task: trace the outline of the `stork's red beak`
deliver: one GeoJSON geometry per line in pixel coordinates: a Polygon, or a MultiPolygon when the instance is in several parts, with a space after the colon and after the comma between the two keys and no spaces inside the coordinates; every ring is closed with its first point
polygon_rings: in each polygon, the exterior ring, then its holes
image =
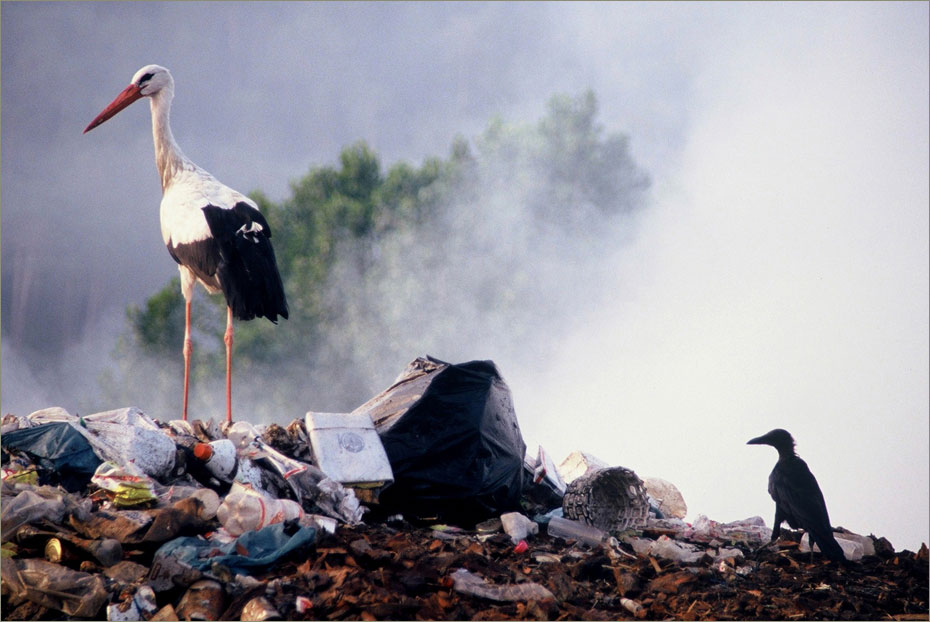
{"type": "Polygon", "coordinates": [[[83,133],[87,132],[103,123],[134,102],[143,97],[141,90],[136,84],[130,84],[86,127],[83,133]]]}

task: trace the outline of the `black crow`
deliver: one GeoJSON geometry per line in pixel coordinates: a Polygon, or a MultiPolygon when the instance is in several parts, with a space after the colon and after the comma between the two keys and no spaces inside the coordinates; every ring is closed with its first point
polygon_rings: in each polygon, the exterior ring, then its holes
{"type": "Polygon", "coordinates": [[[791,527],[804,529],[809,535],[812,547],[815,542],[829,559],[837,561],[844,559],[844,552],[834,537],[823,495],[817,482],[804,460],[795,453],[795,441],[785,429],[775,429],[764,435],[751,440],[746,444],[767,444],[776,448],[779,454],[779,459],[769,477],[768,490],[776,505],[772,542],[778,538],[782,521],[786,520],[791,527]]]}

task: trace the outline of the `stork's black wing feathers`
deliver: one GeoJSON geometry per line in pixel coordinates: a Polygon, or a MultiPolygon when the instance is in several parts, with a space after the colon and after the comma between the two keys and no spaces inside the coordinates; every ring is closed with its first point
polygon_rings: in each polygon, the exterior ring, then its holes
{"type": "Polygon", "coordinates": [[[270,241],[271,230],[263,215],[255,208],[244,202],[239,202],[231,210],[209,205],[202,209],[214,239],[218,252],[216,275],[227,302],[236,318],[242,320],[249,320],[255,317],[265,317],[273,322],[277,322],[277,316],[288,318],[287,303],[273,248],[270,241]]]}
{"type": "Polygon", "coordinates": [[[174,245],[169,241],[167,248],[170,255],[178,264],[188,267],[198,279],[214,288],[221,287],[216,275],[219,258],[219,249],[215,238],[209,238],[189,243],[174,245]]]}
{"type": "Polygon", "coordinates": [[[777,510],[793,528],[802,528],[808,532],[813,543],[816,543],[827,557],[838,560],[844,558],[842,550],[834,537],[823,495],[817,482],[804,460],[797,456],[779,459],[769,478],[769,491],[777,506],[777,510]]]}

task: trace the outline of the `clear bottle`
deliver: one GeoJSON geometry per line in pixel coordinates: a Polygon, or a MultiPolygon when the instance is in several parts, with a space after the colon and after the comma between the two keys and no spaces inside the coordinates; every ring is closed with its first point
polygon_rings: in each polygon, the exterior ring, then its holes
{"type": "Polygon", "coordinates": [[[247,531],[259,529],[268,525],[292,519],[300,519],[303,515],[303,508],[294,501],[287,499],[276,499],[265,496],[235,482],[231,490],[217,510],[216,516],[228,533],[234,536],[239,536],[247,531]]]}
{"type": "Polygon", "coordinates": [[[604,544],[613,545],[617,544],[617,540],[607,533],[595,527],[576,521],[557,516],[552,516],[548,523],[547,532],[550,536],[554,536],[569,540],[575,540],[589,545],[594,547],[598,547],[604,544]]]}

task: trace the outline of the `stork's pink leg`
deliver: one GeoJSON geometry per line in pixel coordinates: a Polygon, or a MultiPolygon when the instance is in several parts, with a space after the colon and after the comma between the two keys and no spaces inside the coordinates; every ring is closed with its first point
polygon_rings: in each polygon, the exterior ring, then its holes
{"type": "Polygon", "coordinates": [[[231,356],[233,340],[233,319],[231,307],[227,307],[227,326],[224,337],[224,341],[226,345],[226,356],[227,360],[226,377],[226,399],[227,405],[226,416],[227,422],[231,422],[231,356]]]}
{"type": "Polygon", "coordinates": [[[184,362],[184,377],[183,400],[183,407],[182,416],[183,420],[187,421],[189,383],[190,361],[192,350],[192,342],[190,334],[191,314],[191,302],[187,300],[185,315],[186,320],[185,325],[185,332],[183,348],[184,362]]]}

